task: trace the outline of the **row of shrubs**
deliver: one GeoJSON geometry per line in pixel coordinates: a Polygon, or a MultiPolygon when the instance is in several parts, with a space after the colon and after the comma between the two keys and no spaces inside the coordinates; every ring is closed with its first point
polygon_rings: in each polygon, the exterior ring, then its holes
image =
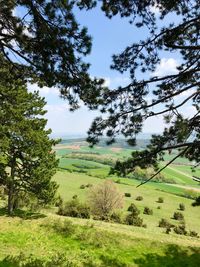
{"type": "Polygon", "coordinates": [[[174,233],[181,235],[187,235],[193,237],[199,237],[197,232],[195,231],[188,231],[186,230],[186,226],[184,220],[183,222],[182,220],[180,224],[176,226],[165,219],[162,218],[159,222],[159,225],[158,226],[166,229],[166,233],[169,234],[172,230],[173,228],[174,233]]]}
{"type": "MultiPolygon", "coordinates": [[[[155,202],[160,203],[164,203],[164,201],[163,197],[159,197],[157,201],[155,202]]],[[[143,199],[143,197],[141,196],[137,196],[135,199],[135,200],[140,201],[144,200],[143,199]]],[[[131,193],[124,193],[124,196],[127,197],[131,197],[131,193]]]]}

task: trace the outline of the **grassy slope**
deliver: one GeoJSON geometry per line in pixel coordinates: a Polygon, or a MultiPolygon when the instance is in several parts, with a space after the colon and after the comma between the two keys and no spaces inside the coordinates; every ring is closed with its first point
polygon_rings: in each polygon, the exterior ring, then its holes
{"type": "MultiPolygon", "coordinates": [[[[48,216],[47,218],[34,220],[30,221],[17,218],[8,218],[3,215],[0,219],[0,267],[17,267],[20,260],[14,262],[13,258],[8,259],[6,264],[5,256],[11,255],[14,257],[22,253],[29,258],[31,253],[35,257],[44,261],[53,257],[55,261],[56,254],[65,254],[69,262],[65,266],[77,267],[86,266],[101,267],[105,266],[112,267],[131,267],[136,266],[140,267],[171,266],[181,267],[185,266],[196,267],[200,258],[199,240],[194,238],[179,236],[174,237],[171,235],[162,234],[157,232],[152,233],[145,229],[135,227],[99,222],[92,222],[87,220],[71,219],[76,224],[74,233],[70,235],[68,231],[61,233],[56,232],[51,226],[54,220],[58,216],[48,216]]],[[[50,266],[63,266],[58,264],[50,266]]],[[[33,265],[36,266],[44,266],[42,265],[33,265]]]]}
{"type": "MultiPolygon", "coordinates": [[[[177,222],[171,219],[174,211],[176,211],[180,203],[184,203],[186,207],[186,211],[183,212],[184,214],[187,227],[190,230],[194,230],[200,233],[200,227],[199,223],[200,219],[200,207],[194,208],[191,207],[192,200],[191,200],[171,194],[164,192],[159,191],[150,184],[137,188],[136,187],[137,182],[129,179],[121,179],[121,184],[116,184],[120,191],[124,193],[129,192],[132,194],[131,198],[125,198],[125,211],[132,201],[140,208],[142,214],[142,212],[144,207],[147,206],[153,209],[155,215],[151,216],[140,214],[144,219],[144,223],[147,223],[148,227],[148,230],[153,232],[156,231],[163,231],[157,227],[158,222],[161,218],[165,218],[171,220],[172,224],[177,222]],[[159,196],[164,198],[164,203],[160,204],[156,202],[159,196]],[[143,196],[143,201],[136,201],[135,198],[139,195],[143,196]],[[128,180],[129,184],[122,184],[123,182],[127,182],[128,180]],[[156,208],[161,205],[161,210],[156,208]]],[[[59,172],[55,175],[55,179],[60,185],[59,191],[62,197],[66,200],[70,200],[74,194],[78,195],[81,200],[85,200],[87,196],[88,189],[80,189],[80,185],[89,183],[94,185],[103,181],[99,178],[91,177],[83,174],[73,173],[64,172],[59,172]]]]}

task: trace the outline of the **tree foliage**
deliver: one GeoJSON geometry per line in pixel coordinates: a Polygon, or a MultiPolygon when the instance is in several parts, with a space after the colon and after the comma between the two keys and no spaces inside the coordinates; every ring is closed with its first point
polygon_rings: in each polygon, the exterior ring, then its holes
{"type": "Polygon", "coordinates": [[[58,142],[49,138],[50,130],[45,130],[47,120],[41,117],[46,113],[43,108],[46,103],[43,98],[39,97],[38,93],[29,93],[22,79],[15,79],[16,76],[12,73],[10,66],[5,62],[1,55],[0,60],[0,146],[0,185],[4,186],[8,195],[8,209],[9,213],[12,213],[14,206],[14,201],[21,192],[28,192],[36,196],[44,204],[48,203],[53,199],[57,186],[55,182],[51,181],[51,177],[55,173],[58,161],[56,159],[55,154],[52,150],[52,146],[58,142]]]}
{"type": "Polygon", "coordinates": [[[134,146],[136,135],[142,131],[144,120],[159,115],[163,115],[167,126],[162,135],[154,135],[146,150],[132,153],[132,158],[125,162],[118,162],[114,170],[120,174],[126,174],[130,172],[137,166],[144,168],[151,165],[157,168],[157,161],[162,160],[165,152],[174,149],[180,150],[178,156],[184,156],[192,161],[200,162],[200,120],[199,109],[200,95],[199,91],[200,79],[199,75],[200,47],[199,39],[200,11],[200,1],[181,0],[177,1],[169,0],[128,0],[124,1],[114,0],[110,1],[106,0],[99,1],[79,0],[67,1],[55,0],[0,0],[0,47],[5,59],[17,69],[19,73],[33,82],[37,81],[41,85],[58,86],[62,97],[68,100],[73,110],[79,107],[79,101],[83,100],[90,109],[98,109],[101,113],[106,114],[95,119],[88,133],[88,140],[92,145],[97,143],[104,132],[109,138],[109,143],[114,142],[116,136],[122,134],[134,146]],[[131,81],[127,86],[111,89],[103,86],[103,79],[91,79],[88,73],[89,64],[83,61],[83,57],[91,51],[91,39],[87,32],[86,28],[81,28],[77,22],[74,13],[74,7],[88,10],[94,8],[98,1],[106,17],[111,18],[117,15],[128,18],[130,22],[138,27],[145,27],[148,32],[147,38],[129,45],[122,53],[113,56],[113,61],[111,68],[122,73],[129,73],[131,81]],[[170,75],[158,76],[155,73],[156,68],[161,61],[162,52],[168,55],[176,53],[180,59],[176,72],[170,75]],[[185,117],[182,111],[188,104],[193,107],[194,112],[185,117]],[[19,16],[18,9],[23,10],[24,14],[19,16]],[[14,61],[14,56],[17,57],[18,64],[14,61]],[[143,73],[145,78],[140,78],[143,73]]]}
{"type": "Polygon", "coordinates": [[[81,99],[90,106],[89,99],[97,96],[103,80],[91,79],[88,73],[89,64],[83,61],[82,57],[90,53],[91,49],[91,38],[87,33],[87,28],[81,28],[77,22],[73,13],[73,8],[76,2],[76,7],[89,9],[95,5],[93,1],[75,1],[53,0],[49,1],[45,0],[0,0],[0,49],[3,54],[5,59],[17,69],[20,75],[33,82],[50,87],[57,86],[60,90],[62,97],[68,100],[71,105],[72,110],[78,108],[78,100],[81,99]]]}
{"type": "Polygon", "coordinates": [[[132,171],[137,166],[145,167],[153,165],[156,169],[158,160],[163,160],[164,153],[173,149],[178,149],[179,153],[169,164],[175,160],[178,156],[183,156],[199,164],[200,160],[200,111],[199,107],[200,99],[200,45],[199,41],[200,27],[200,2],[187,0],[181,1],[164,0],[140,1],[135,0],[123,1],[114,0],[110,1],[103,1],[102,8],[106,15],[110,18],[118,14],[122,17],[130,17],[130,23],[135,23],[137,27],[146,27],[148,30],[148,35],[146,39],[140,40],[136,43],[131,44],[120,54],[113,56],[113,62],[111,68],[122,73],[129,73],[131,81],[127,86],[117,88],[113,90],[104,90],[99,101],[99,109],[102,113],[106,113],[107,117],[99,117],[95,119],[89,131],[88,141],[95,145],[104,132],[106,134],[110,143],[114,142],[117,135],[121,134],[126,138],[130,144],[134,145],[136,136],[142,129],[144,121],[152,117],[159,115],[163,115],[167,126],[161,135],[153,135],[150,145],[143,151],[136,151],[132,153],[132,157],[125,162],[116,162],[115,171],[119,174],[126,174],[132,171]],[[156,68],[161,61],[162,52],[172,57],[175,52],[180,59],[176,72],[170,75],[157,76],[155,73],[156,68]],[[194,111],[186,116],[183,113],[183,109],[188,105],[192,106],[194,111]],[[146,73],[144,77],[151,77],[149,78],[140,79],[142,73],[146,73]],[[100,101],[104,99],[103,103],[100,101]]]}

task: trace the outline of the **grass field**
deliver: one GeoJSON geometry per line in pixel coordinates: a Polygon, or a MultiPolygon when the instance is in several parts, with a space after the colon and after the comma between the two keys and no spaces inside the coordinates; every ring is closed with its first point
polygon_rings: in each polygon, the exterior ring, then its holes
{"type": "MultiPolygon", "coordinates": [[[[71,200],[75,194],[81,202],[87,202],[89,188],[81,189],[81,185],[95,185],[101,183],[106,179],[112,179],[119,190],[123,193],[130,193],[131,197],[124,197],[124,207],[122,211],[122,216],[126,216],[128,206],[133,202],[140,211],[140,216],[147,228],[131,226],[89,219],[67,218],[56,214],[57,208],[52,206],[37,213],[28,213],[24,211],[18,211],[17,216],[10,218],[5,215],[4,202],[0,200],[0,267],[103,267],[188,267],[198,267],[200,260],[200,238],[175,234],[173,230],[169,235],[165,233],[165,229],[158,227],[159,222],[163,217],[176,226],[180,223],[173,219],[173,213],[178,211],[183,213],[187,231],[196,231],[200,236],[200,207],[191,207],[192,200],[185,196],[194,197],[200,194],[200,184],[192,180],[192,175],[200,176],[200,168],[193,175],[187,161],[182,159],[164,170],[165,178],[176,180],[176,184],[170,184],[154,182],[150,182],[138,188],[136,186],[141,182],[137,180],[113,176],[109,176],[110,165],[118,159],[123,160],[131,155],[131,150],[119,146],[115,147],[98,146],[91,150],[84,141],[77,142],[73,140],[64,142],[55,148],[58,157],[60,161],[58,170],[53,179],[59,184],[58,192],[65,201],[71,200]],[[143,215],[144,206],[153,209],[153,215],[143,215]],[[185,211],[179,211],[179,203],[185,204],[185,211]],[[164,203],[158,203],[158,197],[164,198],[164,203]],[[143,201],[137,201],[136,196],[143,196],[143,201]]],[[[165,160],[170,160],[171,155],[166,155],[165,160]]],[[[163,166],[164,162],[159,165],[163,166]]]]}

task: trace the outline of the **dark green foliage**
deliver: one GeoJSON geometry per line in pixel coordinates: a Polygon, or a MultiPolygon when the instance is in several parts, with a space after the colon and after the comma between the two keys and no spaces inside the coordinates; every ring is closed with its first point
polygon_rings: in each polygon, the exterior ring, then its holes
{"type": "Polygon", "coordinates": [[[176,234],[183,235],[187,235],[187,233],[186,229],[185,224],[182,224],[174,227],[174,231],[176,234]]]}
{"type": "Polygon", "coordinates": [[[86,186],[85,185],[81,185],[80,188],[81,189],[85,189],[86,186]]]}
{"type": "Polygon", "coordinates": [[[70,201],[66,202],[59,207],[58,214],[60,215],[72,217],[84,218],[86,219],[90,218],[90,209],[86,204],[82,203],[77,199],[79,198],[75,198],[70,201]]]}
{"type": "Polygon", "coordinates": [[[199,236],[197,232],[195,231],[190,231],[189,234],[189,236],[194,237],[200,238],[199,237],[199,236]]]}
{"type": "Polygon", "coordinates": [[[131,193],[124,193],[125,197],[131,197],[131,193]]]}
{"type": "Polygon", "coordinates": [[[63,203],[63,198],[59,195],[58,195],[55,201],[55,206],[58,207],[62,205],[63,203]]]}
{"type": "Polygon", "coordinates": [[[134,214],[131,213],[127,215],[125,219],[125,224],[130,225],[141,227],[142,227],[143,223],[143,219],[139,217],[134,215],[134,214]]]}
{"type": "Polygon", "coordinates": [[[161,206],[158,206],[157,209],[161,209],[161,206]]]}
{"type": "Polygon", "coordinates": [[[143,199],[143,197],[141,196],[137,196],[136,199],[138,201],[142,201],[143,199]]]}
{"type": "MultiPolygon", "coordinates": [[[[41,86],[45,85],[49,87],[58,86],[64,99],[68,99],[72,109],[75,109],[79,107],[77,99],[81,99],[90,106],[90,99],[98,96],[103,80],[91,79],[88,73],[89,64],[85,63],[82,58],[91,52],[91,37],[89,36],[85,27],[82,28],[77,22],[73,13],[74,1],[52,1],[42,0],[38,1],[30,0],[20,0],[12,1],[2,0],[0,10],[0,40],[1,52],[8,63],[13,66],[14,73],[17,69],[21,76],[25,77],[30,80],[37,83],[41,86]],[[14,11],[20,8],[20,13],[14,11]],[[18,66],[14,63],[18,61],[18,66]]],[[[89,3],[86,8],[93,7],[89,3]]]]}
{"type": "Polygon", "coordinates": [[[129,144],[134,145],[136,135],[141,132],[146,119],[162,114],[167,125],[162,134],[158,135],[153,135],[150,145],[143,151],[134,151],[129,159],[124,162],[117,162],[113,171],[119,175],[126,175],[132,172],[138,166],[144,168],[150,166],[158,169],[158,161],[163,159],[164,151],[170,151],[177,148],[180,149],[178,156],[183,156],[192,161],[200,162],[200,139],[199,94],[200,96],[199,87],[200,80],[199,71],[199,62],[200,58],[199,51],[200,47],[199,40],[199,30],[198,26],[200,22],[199,13],[199,1],[169,1],[165,0],[139,1],[102,1],[102,9],[109,18],[111,18],[116,15],[129,18],[130,23],[135,23],[136,27],[141,27],[148,28],[147,36],[142,39],[136,40],[128,45],[121,53],[113,56],[113,62],[110,68],[125,74],[129,73],[130,81],[128,85],[101,91],[102,94],[94,99],[94,103],[98,102],[99,110],[108,116],[100,116],[95,119],[89,131],[88,141],[93,144],[97,143],[105,131],[110,140],[108,143],[113,143],[117,135],[123,135],[129,144]],[[162,61],[163,53],[167,53],[169,58],[173,58],[175,53],[180,54],[180,62],[175,72],[164,75],[157,73],[158,64],[162,61]],[[194,107],[195,112],[184,116],[182,111],[188,104],[194,107]],[[171,14],[177,16],[176,22],[169,20],[171,14]],[[159,15],[155,15],[152,6],[158,10],[159,15]],[[177,101],[178,96],[182,97],[182,101],[177,101]],[[148,97],[152,100],[147,102],[148,97]],[[145,77],[142,76],[145,71],[145,77]]]}
{"type": "Polygon", "coordinates": [[[168,228],[172,227],[172,224],[165,219],[163,218],[159,221],[159,225],[157,226],[164,228],[168,228]]]}
{"type": "Polygon", "coordinates": [[[185,205],[182,203],[179,204],[179,209],[183,211],[185,210],[185,205]]]}
{"type": "Polygon", "coordinates": [[[134,203],[130,203],[132,204],[128,207],[128,211],[132,213],[134,215],[132,216],[137,216],[141,213],[140,212],[134,203]]]}
{"type": "Polygon", "coordinates": [[[143,214],[152,215],[153,215],[153,210],[148,207],[144,207],[144,209],[143,214]]]}
{"type": "Polygon", "coordinates": [[[173,219],[181,221],[184,220],[184,215],[182,213],[178,212],[174,212],[173,219]]]}
{"type": "Polygon", "coordinates": [[[167,227],[166,230],[166,234],[169,234],[171,232],[171,228],[169,227],[167,227]]]}
{"type": "Polygon", "coordinates": [[[198,206],[200,206],[200,196],[199,196],[194,200],[196,201],[192,203],[192,205],[193,207],[198,206]]]}
{"type": "Polygon", "coordinates": [[[164,203],[164,201],[163,197],[159,197],[157,201],[159,203],[164,203]]]}
{"type": "Polygon", "coordinates": [[[113,212],[110,216],[110,221],[121,224],[123,222],[122,215],[120,212],[113,212]]]}
{"type": "Polygon", "coordinates": [[[46,130],[46,125],[47,121],[42,117],[47,111],[44,111],[45,101],[41,98],[37,92],[33,93],[28,93],[25,81],[21,79],[16,79],[13,75],[13,71],[0,54],[0,129],[0,155],[2,156],[0,160],[0,185],[4,186],[8,195],[8,211],[10,215],[14,208],[14,203],[17,199],[21,191],[28,193],[37,197],[41,205],[47,204],[54,201],[54,197],[58,186],[51,179],[55,173],[58,162],[52,148],[57,142],[49,137],[51,130],[46,130]]]}

